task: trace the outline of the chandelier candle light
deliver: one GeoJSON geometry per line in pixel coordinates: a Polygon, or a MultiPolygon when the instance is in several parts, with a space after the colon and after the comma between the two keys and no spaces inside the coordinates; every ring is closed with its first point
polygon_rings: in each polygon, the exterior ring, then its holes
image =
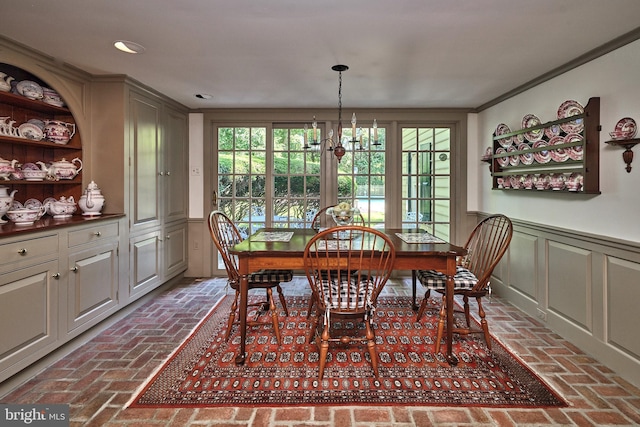
{"type": "MultiPolygon", "coordinates": [[[[327,138],[320,140],[318,138],[318,124],[314,115],[312,126],[312,137],[310,146],[308,143],[308,125],[304,124],[304,149],[308,149],[319,146],[327,146],[327,151],[333,152],[339,163],[346,152],[346,150],[342,142],[342,72],[350,68],[345,65],[333,65],[332,70],[337,71],[339,75],[338,102],[338,124],[337,139],[334,140],[334,129],[329,129],[327,138]]],[[[358,143],[357,150],[363,150],[363,132],[361,127],[359,133],[356,132],[357,119],[354,112],[351,119],[352,131],[352,138],[345,142],[350,142],[354,144],[358,143]]],[[[381,145],[378,138],[377,120],[373,119],[373,145],[377,146],[381,145]]]]}

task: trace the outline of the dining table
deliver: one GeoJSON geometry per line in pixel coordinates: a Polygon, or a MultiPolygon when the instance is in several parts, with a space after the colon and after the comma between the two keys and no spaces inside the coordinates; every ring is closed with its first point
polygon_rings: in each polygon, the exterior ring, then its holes
{"type": "MultiPolygon", "coordinates": [[[[262,270],[285,270],[304,271],[304,261],[303,256],[306,245],[318,231],[310,228],[262,228],[230,249],[229,252],[238,257],[238,269],[240,276],[240,293],[239,310],[241,342],[239,352],[234,361],[238,365],[244,364],[246,353],[248,286],[247,278],[249,273],[262,270]]],[[[447,279],[445,294],[446,316],[446,359],[451,366],[459,363],[452,351],[453,331],[454,285],[453,277],[456,273],[457,257],[466,255],[466,249],[435,237],[421,229],[393,228],[385,228],[381,230],[388,236],[395,247],[396,254],[393,270],[436,270],[446,275],[447,279]]],[[[415,308],[416,291],[414,282],[413,287],[413,304],[415,308]]]]}

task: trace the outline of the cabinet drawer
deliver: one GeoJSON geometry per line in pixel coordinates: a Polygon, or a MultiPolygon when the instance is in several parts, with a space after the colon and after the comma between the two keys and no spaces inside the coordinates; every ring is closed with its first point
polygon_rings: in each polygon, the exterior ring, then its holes
{"type": "Polygon", "coordinates": [[[88,243],[96,242],[118,236],[118,223],[103,223],[91,226],[73,230],[68,233],[68,247],[73,247],[88,243]]]}
{"type": "Polygon", "coordinates": [[[58,234],[53,235],[16,241],[3,244],[3,255],[0,259],[0,265],[10,264],[34,260],[48,255],[50,260],[58,258],[58,234]]]}

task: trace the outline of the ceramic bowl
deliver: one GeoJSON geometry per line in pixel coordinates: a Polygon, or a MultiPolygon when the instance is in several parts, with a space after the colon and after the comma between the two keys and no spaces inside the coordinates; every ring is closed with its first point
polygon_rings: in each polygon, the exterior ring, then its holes
{"type": "Polygon", "coordinates": [[[23,176],[26,181],[41,181],[45,179],[47,175],[47,171],[28,169],[24,170],[22,170],[22,172],[23,176]]]}
{"type": "Polygon", "coordinates": [[[43,209],[30,209],[22,208],[24,209],[9,210],[6,214],[9,220],[17,224],[31,224],[42,216],[43,212],[43,209]]]}

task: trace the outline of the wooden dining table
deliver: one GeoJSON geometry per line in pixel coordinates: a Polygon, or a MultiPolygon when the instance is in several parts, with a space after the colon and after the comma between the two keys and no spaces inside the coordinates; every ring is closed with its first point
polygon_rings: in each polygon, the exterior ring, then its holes
{"type": "MultiPolygon", "coordinates": [[[[230,253],[238,257],[238,269],[241,277],[240,286],[240,300],[239,309],[241,342],[239,352],[234,362],[239,365],[243,365],[246,357],[246,348],[248,288],[247,274],[264,269],[277,269],[304,270],[303,254],[308,241],[318,232],[314,229],[302,228],[263,228],[230,249],[230,253]],[[262,237],[275,232],[282,233],[292,233],[290,239],[267,241],[262,237]]],[[[432,269],[444,273],[447,277],[445,297],[447,311],[446,322],[446,356],[450,365],[459,363],[452,351],[454,277],[456,270],[456,258],[466,254],[466,249],[446,242],[440,243],[408,243],[396,234],[425,233],[421,230],[415,229],[386,228],[381,230],[390,238],[396,249],[396,258],[393,266],[393,270],[421,270],[432,269]]],[[[415,286],[413,291],[414,307],[416,291],[415,286]]]]}

